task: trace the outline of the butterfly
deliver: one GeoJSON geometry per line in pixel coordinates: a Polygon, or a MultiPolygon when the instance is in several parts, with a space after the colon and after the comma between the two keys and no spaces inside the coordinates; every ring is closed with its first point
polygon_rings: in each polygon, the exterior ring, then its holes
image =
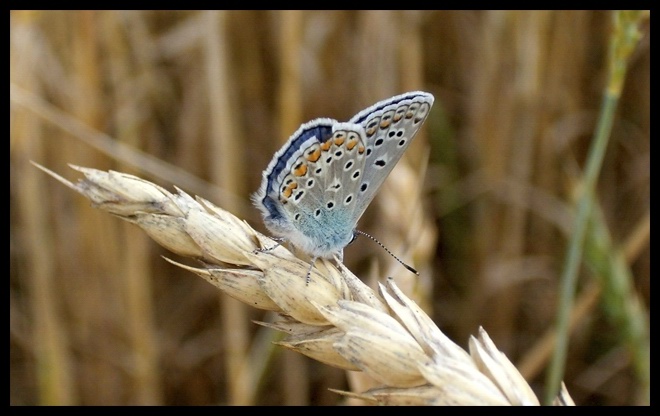
{"type": "Polygon", "coordinates": [[[346,123],[328,118],[319,118],[303,124],[276,153],[263,174],[260,188],[252,197],[253,203],[262,213],[265,225],[271,233],[312,257],[312,264],[318,257],[343,259],[343,250],[360,232],[356,230],[357,223],[381,186],[425,121],[434,102],[433,94],[416,91],[397,95],[377,103],[359,112],[346,123]]]}

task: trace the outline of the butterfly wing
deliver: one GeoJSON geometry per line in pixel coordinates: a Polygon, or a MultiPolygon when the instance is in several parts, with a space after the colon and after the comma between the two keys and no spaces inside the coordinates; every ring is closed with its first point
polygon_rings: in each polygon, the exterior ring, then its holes
{"type": "Polygon", "coordinates": [[[357,220],[352,213],[358,196],[355,191],[359,186],[366,159],[366,138],[364,130],[360,124],[342,123],[329,119],[317,119],[305,124],[296,132],[276,155],[264,173],[261,188],[252,198],[264,215],[264,222],[271,232],[290,241],[293,245],[314,256],[329,257],[335,254],[341,255],[342,249],[351,241],[357,220]]]}
{"type": "Polygon", "coordinates": [[[425,92],[409,92],[381,101],[359,113],[351,119],[350,123],[360,124],[364,127],[366,138],[366,157],[363,175],[359,188],[354,215],[358,218],[362,215],[380,187],[412,141],[427,117],[434,100],[433,95],[425,92]]]}
{"type": "Polygon", "coordinates": [[[348,122],[342,123],[326,118],[313,120],[302,125],[276,154],[263,175],[261,187],[253,197],[254,203],[262,212],[266,226],[275,235],[286,239],[301,250],[315,257],[341,256],[343,248],[352,240],[354,230],[358,220],[391,170],[398,161],[425,120],[433,102],[433,95],[422,92],[411,92],[384,100],[360,112],[348,122]]]}

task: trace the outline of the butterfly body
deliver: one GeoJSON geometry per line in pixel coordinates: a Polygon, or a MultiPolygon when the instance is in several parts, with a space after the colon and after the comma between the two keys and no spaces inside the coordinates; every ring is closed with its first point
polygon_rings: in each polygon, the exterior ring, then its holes
{"type": "Polygon", "coordinates": [[[285,239],[294,246],[315,258],[319,257],[330,258],[337,255],[341,260],[344,247],[353,240],[357,223],[378,189],[410,143],[426,118],[433,103],[433,95],[423,92],[410,92],[381,101],[362,111],[346,123],[327,118],[316,119],[302,125],[276,154],[263,174],[261,187],[253,196],[253,201],[263,214],[265,226],[275,235],[285,239]]]}

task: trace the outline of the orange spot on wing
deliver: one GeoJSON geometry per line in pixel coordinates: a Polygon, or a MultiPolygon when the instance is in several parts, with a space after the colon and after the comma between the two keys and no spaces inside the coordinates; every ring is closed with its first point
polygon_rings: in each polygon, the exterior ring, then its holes
{"type": "Polygon", "coordinates": [[[295,189],[299,186],[298,185],[296,182],[293,182],[289,184],[282,193],[282,194],[285,198],[289,198],[291,195],[294,189],[295,189]]]}
{"type": "Polygon", "coordinates": [[[316,148],[313,153],[307,155],[307,160],[311,162],[315,162],[320,158],[321,154],[321,150],[320,148],[316,148]]]}
{"type": "Polygon", "coordinates": [[[307,173],[307,169],[308,169],[306,164],[301,163],[301,164],[293,169],[293,174],[298,177],[303,176],[307,173]]]}

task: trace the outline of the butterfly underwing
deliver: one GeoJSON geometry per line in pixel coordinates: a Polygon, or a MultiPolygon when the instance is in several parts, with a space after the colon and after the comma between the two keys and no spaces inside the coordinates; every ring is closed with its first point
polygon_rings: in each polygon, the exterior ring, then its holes
{"type": "Polygon", "coordinates": [[[341,122],[328,118],[319,118],[303,124],[275,154],[263,175],[261,186],[253,196],[253,202],[262,213],[266,227],[277,237],[284,239],[300,250],[315,258],[343,258],[343,250],[354,238],[357,223],[383,182],[399,160],[427,118],[434,101],[434,96],[427,92],[415,91],[395,96],[379,102],[363,110],[346,122],[341,122]]]}

